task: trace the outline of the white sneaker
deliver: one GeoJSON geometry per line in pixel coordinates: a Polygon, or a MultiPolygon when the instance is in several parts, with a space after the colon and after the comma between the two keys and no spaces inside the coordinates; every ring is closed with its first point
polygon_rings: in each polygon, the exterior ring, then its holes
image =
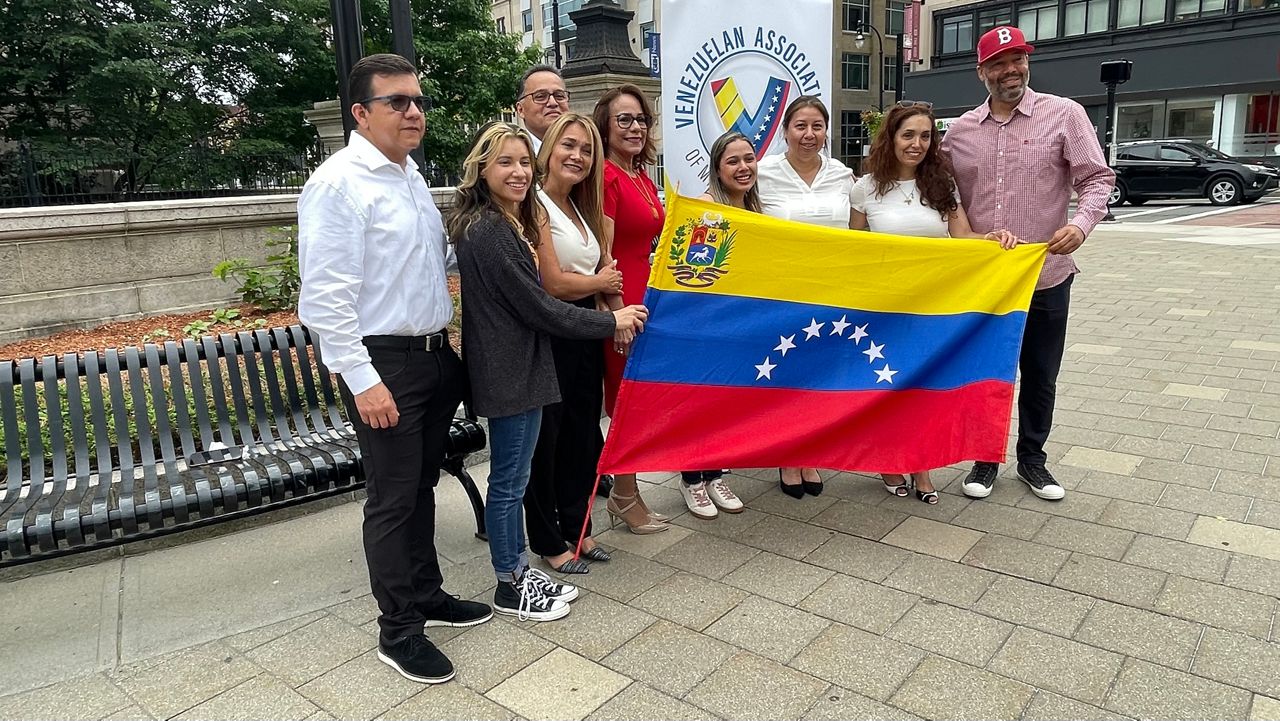
{"type": "Polygon", "coordinates": [[[708,494],[713,502],[719,509],[729,513],[740,513],[745,506],[726,484],[723,478],[717,478],[706,484],[708,494]]]}
{"type": "Polygon", "coordinates": [[[706,520],[715,519],[718,515],[718,509],[709,496],[706,484],[701,482],[693,485],[680,484],[682,494],[689,510],[695,517],[706,520]]]}

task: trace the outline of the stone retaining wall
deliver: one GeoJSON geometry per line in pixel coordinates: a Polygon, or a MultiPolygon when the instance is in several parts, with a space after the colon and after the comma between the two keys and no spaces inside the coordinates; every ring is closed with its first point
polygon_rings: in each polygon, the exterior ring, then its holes
{"type": "MultiPolygon", "coordinates": [[[[107,321],[215,307],[235,301],[234,285],[214,279],[211,269],[222,260],[239,257],[263,260],[268,229],[296,223],[296,193],[264,196],[12,209],[0,209],[0,344],[68,329],[92,327],[107,321]]],[[[432,189],[438,205],[443,208],[452,198],[452,188],[432,189]]]]}

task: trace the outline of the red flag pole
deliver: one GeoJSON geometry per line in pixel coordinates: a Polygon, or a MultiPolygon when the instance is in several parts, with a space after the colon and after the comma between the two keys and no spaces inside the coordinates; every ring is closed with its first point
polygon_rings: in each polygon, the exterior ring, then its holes
{"type": "Polygon", "coordinates": [[[573,559],[576,560],[580,557],[582,546],[584,542],[590,522],[592,512],[592,508],[601,478],[601,474],[597,473],[596,478],[588,498],[588,507],[575,549],[573,559]]]}

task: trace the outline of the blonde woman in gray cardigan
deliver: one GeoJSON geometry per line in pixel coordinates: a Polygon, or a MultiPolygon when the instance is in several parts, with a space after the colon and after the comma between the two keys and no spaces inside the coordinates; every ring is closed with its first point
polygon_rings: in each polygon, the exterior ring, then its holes
{"type": "Polygon", "coordinates": [[[583,339],[612,337],[619,327],[641,332],[647,313],[643,306],[628,306],[612,312],[580,308],[550,297],[539,283],[535,248],[539,242],[538,228],[545,212],[534,196],[535,175],[532,146],[526,131],[507,123],[493,123],[481,131],[465,161],[448,226],[449,240],[455,244],[463,288],[463,358],[468,368],[475,412],[489,419],[491,457],[486,504],[486,520],[491,556],[498,582],[494,602],[495,611],[527,620],[548,621],[564,617],[578,592],[573,585],[556,583],[540,570],[528,567],[522,504],[544,406],[561,400],[550,347],[550,335],[583,339]]]}

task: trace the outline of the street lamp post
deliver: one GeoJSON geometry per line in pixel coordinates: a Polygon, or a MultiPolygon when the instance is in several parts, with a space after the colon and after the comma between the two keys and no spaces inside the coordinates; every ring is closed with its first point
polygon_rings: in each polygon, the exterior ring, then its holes
{"type": "Polygon", "coordinates": [[[872,25],[863,22],[859,25],[857,33],[854,40],[855,47],[860,50],[864,47],[866,40],[865,31],[869,30],[876,36],[878,43],[878,49],[879,71],[876,76],[879,78],[879,96],[878,109],[882,112],[884,111],[883,96],[884,46],[884,40],[882,34],[872,25]]]}
{"type": "MultiPolygon", "coordinates": [[[[1116,105],[1115,95],[1117,86],[1128,81],[1131,77],[1133,62],[1125,59],[1110,61],[1105,61],[1100,64],[1100,82],[1107,87],[1107,100],[1105,126],[1104,134],[1105,144],[1104,148],[1108,164],[1114,166],[1115,162],[1115,143],[1114,136],[1116,105]]],[[[1115,217],[1108,206],[1107,213],[1103,220],[1114,221],[1115,217]]]]}

